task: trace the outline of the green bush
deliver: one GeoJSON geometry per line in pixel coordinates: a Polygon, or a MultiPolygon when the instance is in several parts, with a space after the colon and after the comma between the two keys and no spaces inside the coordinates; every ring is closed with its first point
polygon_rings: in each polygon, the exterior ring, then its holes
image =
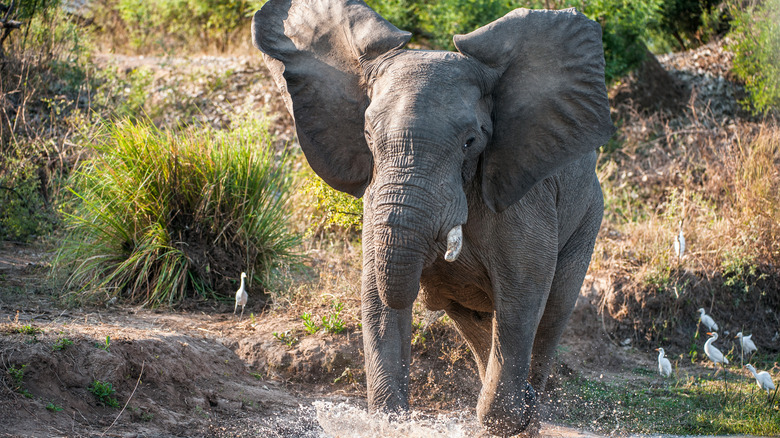
{"type": "Polygon", "coordinates": [[[2,158],[5,164],[0,167],[0,239],[7,239],[25,241],[37,236],[44,235],[51,231],[55,221],[54,214],[44,196],[45,190],[41,186],[41,181],[36,166],[30,161],[7,156],[2,158]]]}
{"type": "Polygon", "coordinates": [[[575,7],[587,16],[601,24],[603,31],[607,81],[611,81],[625,74],[640,64],[644,58],[646,42],[651,39],[651,31],[661,18],[661,7],[664,0],[597,0],[586,2],[575,0],[549,1],[533,0],[523,1],[501,0],[444,0],[440,1],[426,0],[373,0],[368,3],[396,26],[413,33],[413,41],[441,49],[454,49],[451,36],[470,32],[501,17],[513,9],[521,7],[534,8],[560,8],[575,7]]]}
{"type": "Polygon", "coordinates": [[[224,52],[236,38],[247,39],[251,15],[264,4],[264,0],[103,0],[95,2],[92,7],[96,22],[103,27],[102,35],[111,41],[115,47],[126,43],[132,48],[142,52],[164,51],[189,51],[213,48],[224,52]]]}
{"type": "Polygon", "coordinates": [[[55,269],[69,267],[73,269],[69,284],[79,288],[88,297],[99,293],[104,297],[119,296],[152,306],[176,304],[187,296],[232,295],[236,285],[232,281],[243,271],[254,273],[264,285],[270,280],[275,269],[296,261],[294,249],[300,238],[287,230],[287,201],[291,183],[288,154],[274,154],[266,128],[259,122],[246,121],[233,131],[216,131],[205,128],[180,132],[165,132],[144,121],[136,123],[125,121],[107,125],[105,134],[95,142],[93,157],[72,173],[69,185],[73,195],[64,213],[69,232],[58,253],[55,269]]]}
{"type": "Polygon", "coordinates": [[[657,26],[663,35],[674,40],[678,49],[685,50],[707,36],[703,34],[702,26],[711,26],[710,21],[716,16],[720,0],[663,0],[661,6],[661,16],[657,26]]]}
{"type": "Polygon", "coordinates": [[[322,230],[330,230],[337,228],[356,233],[362,229],[363,209],[363,201],[348,194],[336,190],[327,185],[324,181],[313,175],[307,175],[303,190],[305,194],[309,195],[311,200],[306,207],[313,208],[315,213],[307,234],[312,234],[322,230]]]}
{"type": "Polygon", "coordinates": [[[731,8],[733,17],[729,48],[734,54],[733,69],[737,76],[745,82],[745,87],[750,97],[741,103],[755,114],[769,112],[780,107],[780,0],[768,0],[757,4],[753,3],[745,9],[734,3],[731,8]]]}

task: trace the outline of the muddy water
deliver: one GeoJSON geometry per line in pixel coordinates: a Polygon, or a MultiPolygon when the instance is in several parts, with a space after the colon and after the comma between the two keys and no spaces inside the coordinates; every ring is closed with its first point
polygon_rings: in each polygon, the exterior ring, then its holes
{"type": "MultiPolygon", "coordinates": [[[[459,415],[450,413],[434,416],[418,413],[413,413],[410,420],[401,422],[391,421],[385,417],[370,414],[363,408],[347,402],[315,401],[310,408],[304,408],[301,414],[305,416],[313,416],[320,429],[315,435],[322,438],[461,438],[488,437],[474,417],[473,411],[459,415]]],[[[606,436],[557,425],[544,424],[540,433],[541,437],[572,438],[602,438],[606,436]]],[[[619,435],[625,438],[684,438],[678,436],[666,435],[619,435]]],[[[730,436],[726,438],[755,438],[744,436],[730,436]]],[[[707,438],[720,438],[711,436],[707,438]]]]}

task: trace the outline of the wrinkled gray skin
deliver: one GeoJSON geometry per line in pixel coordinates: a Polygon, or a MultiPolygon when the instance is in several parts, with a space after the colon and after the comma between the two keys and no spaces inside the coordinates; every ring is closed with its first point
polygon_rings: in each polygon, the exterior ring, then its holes
{"type": "Polygon", "coordinates": [[[596,150],[613,132],[604,82],[600,26],[574,11],[532,11],[520,9],[471,33],[454,37],[459,52],[404,50],[411,34],[399,30],[358,0],[270,0],[254,17],[253,38],[280,88],[296,124],[299,141],[312,168],[332,187],[364,198],[362,313],[369,406],[374,410],[407,411],[413,301],[419,296],[430,310],[445,309],[474,352],[483,386],[477,406],[478,418],[490,432],[505,436],[535,429],[535,395],[544,389],[554,352],[577,297],[589,263],[603,211],[603,197],[595,174],[596,150]],[[444,261],[448,231],[462,224],[463,248],[455,262],[444,261]]]}

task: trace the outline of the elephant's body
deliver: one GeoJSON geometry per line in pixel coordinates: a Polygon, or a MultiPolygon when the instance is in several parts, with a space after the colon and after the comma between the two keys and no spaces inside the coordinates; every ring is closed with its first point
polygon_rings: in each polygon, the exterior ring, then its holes
{"type": "Polygon", "coordinates": [[[254,16],[253,31],[255,45],[261,50],[295,120],[300,143],[312,168],[331,186],[359,197],[364,194],[362,310],[368,396],[370,408],[394,412],[408,410],[408,383],[411,349],[412,306],[422,286],[421,298],[429,309],[445,309],[475,354],[483,385],[477,408],[478,417],[491,432],[508,436],[526,429],[535,415],[535,394],[544,390],[552,359],[586,273],[603,212],[603,198],[595,173],[596,149],[613,133],[603,75],[604,64],[598,25],[573,11],[516,11],[472,33],[454,37],[459,52],[402,50],[410,35],[397,29],[358,0],[271,0],[254,16]]]}

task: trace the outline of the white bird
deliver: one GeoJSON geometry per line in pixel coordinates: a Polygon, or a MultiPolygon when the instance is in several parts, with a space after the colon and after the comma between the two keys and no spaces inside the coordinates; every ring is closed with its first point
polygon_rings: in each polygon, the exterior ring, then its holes
{"type": "Polygon", "coordinates": [[[240,288],[239,288],[236,293],[235,299],[234,316],[239,305],[243,308],[242,309],[240,319],[242,318],[245,305],[247,304],[248,298],[248,294],[245,288],[245,283],[246,273],[242,271],[241,276],[241,284],[240,288]]]}
{"type": "Polygon", "coordinates": [[[713,342],[718,339],[718,334],[715,332],[708,332],[707,335],[711,336],[706,342],[704,348],[705,353],[710,360],[716,364],[720,363],[720,364],[724,365],[729,363],[728,359],[725,357],[721,351],[712,345],[713,342]]]}
{"type": "Polygon", "coordinates": [[[768,372],[765,371],[757,372],[755,368],[750,364],[746,364],[745,367],[752,373],[755,378],[758,385],[761,389],[766,390],[768,395],[770,395],[771,391],[775,389],[775,386],[768,372]]]}
{"type": "Polygon", "coordinates": [[[664,357],[665,353],[663,348],[657,348],[656,351],[659,351],[658,360],[658,364],[659,372],[662,376],[667,377],[671,376],[672,368],[669,359],[664,357]]]}
{"type": "Polygon", "coordinates": [[[751,339],[752,335],[747,336],[743,336],[742,332],[738,332],[735,338],[739,338],[742,350],[745,354],[749,355],[756,351],[757,351],[757,347],[751,339]]]}
{"type": "Polygon", "coordinates": [[[675,239],[674,246],[674,251],[680,261],[684,257],[685,249],[686,245],[682,227],[683,222],[682,219],[679,223],[679,230],[678,234],[675,239]]]}
{"type": "Polygon", "coordinates": [[[711,331],[718,331],[719,327],[718,326],[713,319],[713,318],[706,314],[704,308],[697,309],[700,314],[700,319],[703,324],[711,331]]]}

